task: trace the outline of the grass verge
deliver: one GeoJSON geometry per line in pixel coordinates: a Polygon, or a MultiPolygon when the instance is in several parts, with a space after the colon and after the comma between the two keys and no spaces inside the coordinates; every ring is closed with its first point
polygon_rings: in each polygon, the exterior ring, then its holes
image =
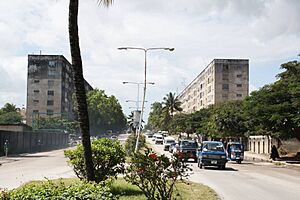
{"type": "MultiPolygon", "coordinates": [[[[191,199],[196,200],[218,200],[219,198],[215,191],[205,185],[191,182],[182,183],[180,182],[176,184],[174,192],[173,199],[182,200],[187,200],[191,199]]],[[[147,199],[142,192],[138,187],[126,182],[123,178],[119,177],[118,179],[114,181],[111,188],[111,192],[115,195],[119,197],[120,200],[147,200],[147,199]]],[[[61,181],[68,185],[75,183],[79,179],[75,178],[66,178],[60,179],[52,180],[54,184],[58,184],[61,181]]],[[[21,187],[25,187],[28,185],[35,183],[42,183],[42,181],[32,181],[21,186],[21,187]]]]}

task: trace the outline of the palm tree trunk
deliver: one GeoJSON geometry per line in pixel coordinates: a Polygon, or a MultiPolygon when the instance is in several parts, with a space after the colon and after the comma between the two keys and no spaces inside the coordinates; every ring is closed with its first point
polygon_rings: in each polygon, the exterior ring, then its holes
{"type": "Polygon", "coordinates": [[[84,152],[84,156],[87,180],[90,181],[94,181],[95,179],[94,171],[93,166],[91,146],[89,128],[89,121],[87,108],[86,93],[84,85],[84,81],[82,69],[82,62],[79,43],[78,26],[78,16],[79,0],[70,0],[69,7],[69,35],[71,55],[72,61],[72,65],[74,73],[73,77],[75,86],[75,91],[77,103],[78,115],[78,120],[82,137],[82,143],[84,152]]]}

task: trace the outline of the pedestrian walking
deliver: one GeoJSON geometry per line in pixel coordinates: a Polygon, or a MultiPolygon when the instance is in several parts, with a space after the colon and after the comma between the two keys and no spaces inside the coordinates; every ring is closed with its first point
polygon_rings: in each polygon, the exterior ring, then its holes
{"type": "Polygon", "coordinates": [[[275,145],[273,145],[271,151],[271,156],[270,156],[272,160],[277,160],[275,159],[279,158],[279,154],[277,149],[275,145]]]}

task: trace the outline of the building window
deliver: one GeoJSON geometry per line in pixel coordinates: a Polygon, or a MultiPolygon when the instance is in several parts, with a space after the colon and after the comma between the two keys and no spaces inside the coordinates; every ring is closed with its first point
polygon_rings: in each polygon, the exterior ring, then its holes
{"type": "Polygon", "coordinates": [[[224,64],[222,69],[224,70],[222,71],[228,71],[229,69],[228,65],[226,64],[224,64]]]}
{"type": "Polygon", "coordinates": [[[208,93],[212,92],[211,91],[211,86],[209,86],[208,89],[208,93]]]}
{"type": "Polygon", "coordinates": [[[226,99],[227,97],[228,99],[228,94],[222,94],[222,98],[226,99]]]}
{"type": "Polygon", "coordinates": [[[237,74],[237,78],[242,78],[242,74],[237,74]]]}
{"type": "Polygon", "coordinates": [[[34,94],[38,94],[39,92],[39,90],[34,90],[34,94]]]}
{"type": "Polygon", "coordinates": [[[48,87],[50,88],[54,86],[54,80],[48,80],[48,87]]]}
{"type": "Polygon", "coordinates": [[[49,90],[48,92],[48,96],[54,96],[54,91],[53,90],[49,90]]]}
{"type": "Polygon", "coordinates": [[[48,76],[55,76],[56,74],[56,70],[51,69],[49,70],[48,71],[48,76]]]}
{"type": "Polygon", "coordinates": [[[38,114],[40,112],[37,110],[33,110],[33,114],[38,114]]]}
{"type": "Polygon", "coordinates": [[[237,97],[242,97],[242,94],[236,94],[237,97]]]}
{"type": "Polygon", "coordinates": [[[56,63],[55,61],[49,61],[49,65],[50,67],[54,67],[56,63]]]}
{"type": "Polygon", "coordinates": [[[225,90],[229,90],[229,84],[222,84],[222,89],[225,90]]]}
{"type": "Polygon", "coordinates": [[[49,110],[48,108],[47,113],[47,115],[53,115],[53,110],[49,110]]]}
{"type": "Polygon", "coordinates": [[[242,87],[242,84],[238,84],[235,86],[239,87],[242,87]]]}
{"type": "Polygon", "coordinates": [[[34,80],[34,83],[39,83],[41,81],[39,80],[34,80]]]}
{"type": "Polygon", "coordinates": [[[222,75],[222,79],[225,80],[227,80],[228,82],[229,78],[229,74],[227,73],[223,73],[222,75]]]}
{"type": "Polygon", "coordinates": [[[33,100],[34,105],[37,105],[39,102],[39,100],[35,100],[37,99],[33,100]]]}
{"type": "Polygon", "coordinates": [[[203,87],[203,84],[200,84],[200,91],[203,87]]]}
{"type": "Polygon", "coordinates": [[[53,106],[54,105],[54,101],[52,100],[47,100],[47,105],[49,106],[53,106]]]}

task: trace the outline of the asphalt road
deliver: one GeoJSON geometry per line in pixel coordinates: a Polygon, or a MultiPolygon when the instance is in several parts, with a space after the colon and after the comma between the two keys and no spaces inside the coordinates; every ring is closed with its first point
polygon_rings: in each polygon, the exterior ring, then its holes
{"type": "MultiPolygon", "coordinates": [[[[221,199],[232,200],[278,200],[296,200],[300,199],[300,169],[291,169],[284,167],[276,166],[271,163],[256,163],[246,161],[241,164],[237,164],[233,162],[227,163],[225,171],[212,167],[207,167],[204,169],[200,169],[197,167],[197,163],[189,163],[193,171],[190,175],[190,180],[196,182],[205,184],[215,190],[219,195],[221,199]]],[[[170,155],[167,151],[163,151],[163,145],[154,145],[153,142],[150,142],[155,150],[160,153],[165,153],[166,155],[170,155]]]]}
{"type": "Polygon", "coordinates": [[[4,157],[0,158],[0,163],[3,163],[0,167],[0,188],[12,189],[32,180],[41,180],[45,177],[51,179],[75,177],[75,175],[71,167],[67,166],[67,159],[64,157],[63,150],[54,150],[56,151],[43,152],[32,154],[25,154],[21,156],[5,158],[4,157]]]}
{"type": "MultiPolygon", "coordinates": [[[[64,156],[63,149],[53,151],[36,153],[32,154],[24,154],[19,156],[4,158],[6,157],[0,157],[0,189],[3,188],[12,189],[17,187],[23,184],[33,180],[43,180],[45,177],[49,179],[76,177],[76,176],[71,167],[67,165],[67,160],[64,156]]],[[[117,137],[121,143],[124,143],[128,136],[128,134],[122,134],[117,137]]]]}

